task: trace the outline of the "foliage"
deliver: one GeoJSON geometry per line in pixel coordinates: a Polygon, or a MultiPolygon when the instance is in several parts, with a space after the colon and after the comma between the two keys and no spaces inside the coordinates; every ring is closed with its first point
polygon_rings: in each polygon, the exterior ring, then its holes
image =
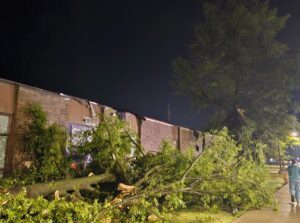
{"type": "MultiPolygon", "coordinates": [[[[213,210],[223,210],[233,213],[249,208],[256,208],[272,204],[271,196],[273,191],[266,182],[267,173],[263,163],[254,162],[252,150],[260,145],[254,143],[244,144],[244,150],[229,134],[227,129],[213,132],[213,142],[207,146],[202,154],[196,155],[192,149],[185,153],[181,153],[171,144],[163,141],[159,150],[156,154],[144,154],[137,141],[135,136],[128,130],[124,122],[117,117],[105,116],[100,124],[95,128],[85,132],[80,136],[80,140],[75,149],[82,159],[80,174],[85,175],[91,171],[95,173],[107,173],[118,177],[116,183],[123,183],[123,190],[112,184],[89,187],[90,191],[82,197],[75,194],[66,198],[55,199],[51,201],[42,198],[34,199],[26,198],[24,192],[14,196],[1,187],[0,200],[1,205],[0,212],[0,218],[8,222],[22,222],[22,220],[29,222],[39,221],[48,222],[86,222],[91,221],[134,222],[156,221],[161,222],[171,221],[171,211],[188,206],[193,206],[209,208],[213,210]],[[88,154],[92,157],[92,161],[87,163],[85,158],[88,154]],[[247,155],[241,156],[241,150],[250,151],[247,155]]],[[[64,171],[65,159],[60,148],[60,132],[50,131],[51,125],[47,126],[45,116],[40,107],[30,107],[31,120],[28,126],[27,143],[32,153],[37,159],[33,164],[33,175],[36,181],[55,180],[63,176],[64,172],[58,169],[59,165],[64,171]],[[50,172],[45,169],[51,159],[57,171],[50,172]],[[63,162],[56,164],[50,155],[63,162]]],[[[8,181],[5,186],[11,186],[15,181],[8,181]]]]}
{"type": "Polygon", "coordinates": [[[169,211],[188,206],[204,207],[216,210],[224,210],[234,214],[242,210],[250,208],[258,208],[268,205],[272,206],[274,203],[272,197],[274,191],[267,182],[268,175],[263,163],[258,163],[246,157],[241,157],[240,153],[242,149],[228,134],[228,130],[225,129],[219,132],[214,132],[215,137],[211,145],[207,147],[203,154],[197,157],[193,156],[192,152],[185,154],[181,154],[171,145],[167,143],[162,143],[161,151],[154,155],[147,155],[136,161],[140,172],[134,185],[137,189],[134,194],[123,197],[122,202],[117,203],[123,207],[123,210],[112,208],[112,216],[118,216],[119,220],[126,219],[130,222],[142,222],[153,213],[163,219],[170,219],[169,211]]]}
{"type": "Polygon", "coordinates": [[[127,127],[126,122],[117,117],[105,115],[99,125],[95,128],[84,132],[82,136],[79,144],[76,149],[83,163],[87,154],[91,154],[92,160],[90,164],[86,166],[85,172],[101,173],[106,172],[111,172],[120,177],[123,182],[130,183],[132,179],[130,175],[133,158],[138,158],[141,154],[139,144],[134,140],[137,138],[133,132],[127,127]]]}
{"type": "Polygon", "coordinates": [[[295,117],[291,115],[296,108],[292,99],[294,90],[299,86],[300,76],[297,67],[297,55],[289,50],[286,45],[276,40],[277,35],[283,28],[289,16],[277,16],[277,10],[269,8],[269,1],[251,0],[222,0],[220,1],[208,1],[203,5],[204,13],[204,20],[195,30],[195,40],[190,47],[190,57],[186,59],[180,58],[174,62],[175,72],[172,84],[178,93],[189,96],[192,100],[196,109],[213,108],[214,113],[209,124],[210,128],[222,128],[226,126],[238,137],[242,134],[241,130],[243,126],[252,126],[254,138],[261,139],[265,143],[272,139],[287,135],[292,130],[295,117]]]}
{"type": "Polygon", "coordinates": [[[239,141],[242,146],[242,149],[240,153],[239,151],[239,155],[249,160],[257,162],[258,164],[262,164],[265,163],[265,153],[270,150],[267,145],[260,140],[257,140],[254,136],[253,138],[253,133],[254,129],[249,127],[250,126],[243,126],[241,130],[241,136],[239,141]]]}
{"type": "Polygon", "coordinates": [[[191,156],[182,154],[172,145],[166,142],[162,142],[159,152],[155,154],[146,154],[146,155],[136,159],[133,166],[132,175],[135,175],[134,184],[133,184],[136,188],[135,192],[132,196],[124,197],[123,201],[121,202],[124,207],[123,211],[113,209],[114,216],[118,216],[119,220],[129,222],[143,222],[151,216],[155,216],[156,219],[163,221],[167,221],[171,219],[170,211],[176,209],[185,207],[181,190],[184,186],[180,181],[181,177],[185,170],[191,162],[191,156]]]}
{"type": "Polygon", "coordinates": [[[188,201],[196,205],[214,208],[220,208],[234,213],[242,209],[255,208],[261,207],[267,204],[271,205],[273,201],[271,197],[273,192],[267,183],[267,172],[263,163],[260,164],[244,156],[239,155],[242,150],[242,146],[237,144],[228,134],[228,130],[224,129],[217,134],[212,143],[205,151],[194,168],[187,179],[190,185],[193,185],[193,190],[189,191],[192,196],[187,197],[188,201]]]}
{"type": "Polygon", "coordinates": [[[65,156],[64,152],[66,147],[66,132],[64,128],[56,124],[48,125],[47,120],[47,115],[42,109],[40,105],[36,104],[30,104],[24,108],[24,112],[25,116],[29,119],[27,126],[27,131],[24,135],[24,140],[27,151],[33,158],[32,166],[28,172],[32,172],[33,177],[36,182],[42,182],[59,179],[65,177],[67,168],[65,156]]]}
{"type": "Polygon", "coordinates": [[[34,199],[27,198],[25,195],[25,190],[16,196],[12,196],[10,193],[0,194],[0,222],[14,223],[31,222],[55,222],[59,223],[72,222],[103,222],[108,217],[104,215],[100,216],[99,212],[102,208],[100,204],[96,201],[91,204],[85,202],[74,198],[67,200],[63,198],[49,201],[41,197],[34,199]]]}
{"type": "Polygon", "coordinates": [[[134,163],[136,167],[135,170],[137,175],[137,179],[144,179],[142,184],[145,188],[146,185],[149,188],[155,188],[161,184],[165,184],[174,182],[179,181],[183,174],[190,164],[194,155],[191,150],[184,154],[183,154],[171,144],[163,140],[160,147],[159,152],[155,153],[156,154],[149,153],[139,159],[136,159],[134,163]],[[154,175],[156,177],[150,177],[154,175]],[[148,173],[151,172],[151,175],[148,173]]]}

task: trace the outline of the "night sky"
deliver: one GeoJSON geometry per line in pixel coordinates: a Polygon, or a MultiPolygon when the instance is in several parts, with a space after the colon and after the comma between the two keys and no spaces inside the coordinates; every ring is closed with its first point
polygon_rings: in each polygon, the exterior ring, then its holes
{"type": "MultiPolygon", "coordinates": [[[[171,123],[196,129],[200,129],[206,121],[208,112],[198,113],[192,110],[188,99],[174,94],[169,82],[173,73],[172,62],[176,57],[187,55],[187,45],[193,41],[194,33],[194,28],[202,19],[202,0],[148,0],[122,1],[112,0],[108,1],[50,0],[23,1],[3,0],[0,4],[0,26],[1,30],[0,41],[0,77],[60,93],[68,94],[117,108],[126,109],[135,113],[165,121],[168,121],[168,103],[171,111],[171,123]]],[[[272,6],[278,7],[280,15],[291,14],[286,27],[279,36],[280,40],[288,44],[291,49],[300,49],[300,0],[272,0],[272,6]]]]}

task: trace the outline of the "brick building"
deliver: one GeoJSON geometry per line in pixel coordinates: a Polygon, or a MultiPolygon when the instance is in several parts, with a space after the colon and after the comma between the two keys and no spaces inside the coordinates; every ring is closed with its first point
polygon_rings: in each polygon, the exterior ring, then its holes
{"type": "Polygon", "coordinates": [[[16,169],[23,166],[28,158],[22,146],[22,125],[24,118],[21,111],[23,107],[29,103],[36,102],[40,104],[43,109],[48,115],[48,119],[49,123],[57,123],[66,127],[66,130],[70,135],[79,130],[84,130],[93,127],[100,123],[99,114],[112,114],[119,113],[120,116],[127,121],[129,127],[137,133],[146,152],[157,152],[162,139],[173,143],[181,152],[192,146],[200,153],[205,141],[205,136],[195,131],[149,118],[140,116],[126,111],[120,111],[88,100],[62,94],[55,93],[34,87],[6,80],[0,78],[0,175],[7,174],[16,169]]]}

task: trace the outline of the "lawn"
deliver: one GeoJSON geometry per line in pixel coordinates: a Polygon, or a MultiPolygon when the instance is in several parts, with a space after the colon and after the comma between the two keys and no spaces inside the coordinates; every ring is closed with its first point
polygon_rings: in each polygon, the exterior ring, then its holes
{"type": "Polygon", "coordinates": [[[224,212],[213,212],[200,210],[190,209],[183,209],[185,210],[180,210],[173,213],[172,223],[231,223],[235,218],[235,217],[228,213],[224,212]]]}

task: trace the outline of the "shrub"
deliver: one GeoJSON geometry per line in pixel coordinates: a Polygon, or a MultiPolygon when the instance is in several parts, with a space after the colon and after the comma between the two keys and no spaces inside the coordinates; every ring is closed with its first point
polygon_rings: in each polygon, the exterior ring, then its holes
{"type": "Polygon", "coordinates": [[[51,180],[55,180],[63,178],[66,176],[67,165],[65,157],[65,151],[67,139],[66,131],[63,127],[56,124],[47,125],[47,115],[38,104],[30,104],[24,108],[24,113],[29,120],[27,128],[26,127],[27,131],[24,135],[24,141],[27,152],[30,154],[33,160],[30,170],[34,176],[34,180],[37,182],[43,182],[51,180]]]}

